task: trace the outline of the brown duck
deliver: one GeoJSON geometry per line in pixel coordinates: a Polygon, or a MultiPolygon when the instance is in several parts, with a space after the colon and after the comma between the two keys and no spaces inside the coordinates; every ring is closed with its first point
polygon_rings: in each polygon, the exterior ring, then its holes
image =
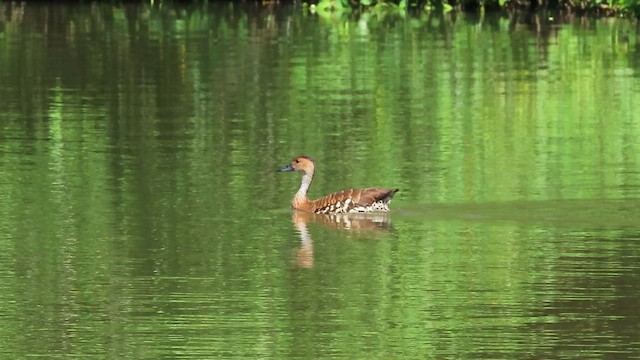
{"type": "Polygon", "coordinates": [[[328,195],[315,200],[309,200],[307,193],[314,175],[315,163],[313,159],[307,156],[297,156],[289,164],[276,170],[279,172],[296,171],[302,173],[302,177],[301,186],[292,201],[292,208],[298,210],[322,214],[356,213],[375,212],[384,212],[389,211],[389,204],[398,189],[379,188],[351,189],[345,190],[328,195]]]}

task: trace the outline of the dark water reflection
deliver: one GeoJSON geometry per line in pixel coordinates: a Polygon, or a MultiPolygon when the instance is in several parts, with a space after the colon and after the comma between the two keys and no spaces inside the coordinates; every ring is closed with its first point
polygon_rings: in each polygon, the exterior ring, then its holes
{"type": "Polygon", "coordinates": [[[218,4],[190,6],[14,4],[0,4],[0,304],[0,354],[7,358],[109,357],[114,358],[503,358],[622,359],[639,357],[640,285],[640,173],[638,39],[635,27],[625,19],[588,20],[559,17],[436,15],[365,15],[357,19],[307,14],[299,7],[218,4]],[[312,197],[347,187],[399,186],[392,213],[381,217],[329,218],[289,212],[287,206],[300,180],[276,175],[272,170],[299,153],[315,156],[318,166],[312,197]]]}

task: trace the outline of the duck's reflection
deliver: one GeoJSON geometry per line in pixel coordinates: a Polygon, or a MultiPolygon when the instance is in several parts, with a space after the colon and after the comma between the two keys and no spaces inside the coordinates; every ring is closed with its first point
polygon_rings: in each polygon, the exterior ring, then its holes
{"type": "Polygon", "coordinates": [[[314,266],[313,241],[309,232],[308,227],[308,223],[319,223],[328,227],[349,231],[350,236],[354,237],[365,236],[371,237],[371,231],[383,231],[391,229],[389,213],[339,214],[329,215],[304,212],[292,210],[292,221],[301,239],[301,246],[295,250],[295,265],[305,268],[310,268],[314,266]]]}

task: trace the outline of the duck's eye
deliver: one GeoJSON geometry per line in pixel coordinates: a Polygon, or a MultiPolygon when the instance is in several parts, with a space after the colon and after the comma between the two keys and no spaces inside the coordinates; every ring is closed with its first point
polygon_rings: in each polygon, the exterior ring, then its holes
{"type": "Polygon", "coordinates": [[[301,161],[298,159],[296,159],[295,162],[298,163],[301,161]]]}

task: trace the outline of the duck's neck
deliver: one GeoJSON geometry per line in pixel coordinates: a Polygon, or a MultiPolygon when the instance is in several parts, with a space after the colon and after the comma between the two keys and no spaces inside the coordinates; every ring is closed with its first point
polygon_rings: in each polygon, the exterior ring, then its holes
{"type": "Polygon", "coordinates": [[[310,186],[311,182],[313,178],[313,173],[304,173],[302,178],[301,185],[297,193],[296,193],[292,202],[293,207],[298,209],[303,208],[304,204],[309,203],[309,198],[308,200],[307,192],[310,186]]]}

